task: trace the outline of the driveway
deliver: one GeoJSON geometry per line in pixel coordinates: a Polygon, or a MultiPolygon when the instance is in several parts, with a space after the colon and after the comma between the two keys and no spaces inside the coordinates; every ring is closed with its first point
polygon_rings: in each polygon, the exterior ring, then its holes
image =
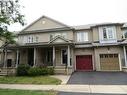
{"type": "Polygon", "coordinates": [[[90,85],[127,85],[127,73],[121,72],[74,72],[70,78],[68,82],[68,84],[75,84],[90,85]]]}

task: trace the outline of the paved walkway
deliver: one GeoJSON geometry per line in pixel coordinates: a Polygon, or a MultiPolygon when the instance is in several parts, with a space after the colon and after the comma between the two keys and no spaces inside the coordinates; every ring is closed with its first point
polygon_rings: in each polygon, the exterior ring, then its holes
{"type": "Polygon", "coordinates": [[[31,85],[15,84],[0,84],[0,88],[7,89],[15,89],[30,90],[54,90],[58,91],[71,92],[75,92],[90,93],[112,93],[116,94],[114,93],[121,94],[127,94],[127,85],[31,85]]]}
{"type": "Polygon", "coordinates": [[[72,75],[52,75],[49,77],[53,77],[61,80],[63,82],[60,84],[67,84],[68,81],[71,76],[72,75]]]}

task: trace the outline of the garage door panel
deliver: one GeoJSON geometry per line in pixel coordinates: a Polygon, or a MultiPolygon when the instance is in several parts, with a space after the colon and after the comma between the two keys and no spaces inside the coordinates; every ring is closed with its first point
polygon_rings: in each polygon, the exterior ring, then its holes
{"type": "Polygon", "coordinates": [[[100,66],[101,70],[120,70],[119,65],[119,61],[118,54],[100,54],[100,66]]]}
{"type": "Polygon", "coordinates": [[[78,55],[80,56],[76,56],[76,70],[88,70],[86,71],[90,70],[93,70],[92,61],[92,55],[78,55]]]}

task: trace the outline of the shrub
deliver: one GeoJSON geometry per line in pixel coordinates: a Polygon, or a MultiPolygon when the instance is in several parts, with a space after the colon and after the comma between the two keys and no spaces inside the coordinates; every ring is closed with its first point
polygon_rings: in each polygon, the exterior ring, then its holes
{"type": "Polygon", "coordinates": [[[50,75],[54,75],[54,68],[53,67],[49,67],[48,70],[48,74],[50,75]]]}
{"type": "Polygon", "coordinates": [[[17,68],[17,75],[20,76],[24,76],[28,75],[28,71],[30,68],[31,67],[27,64],[19,64],[17,68]]]}
{"type": "Polygon", "coordinates": [[[54,73],[54,68],[49,67],[51,68],[44,67],[46,68],[32,67],[34,68],[30,68],[28,71],[28,75],[30,76],[34,76],[45,75],[53,75],[54,73]]]}
{"type": "Polygon", "coordinates": [[[31,68],[28,70],[28,75],[31,76],[37,76],[42,74],[42,72],[41,68],[35,67],[31,68]]]}

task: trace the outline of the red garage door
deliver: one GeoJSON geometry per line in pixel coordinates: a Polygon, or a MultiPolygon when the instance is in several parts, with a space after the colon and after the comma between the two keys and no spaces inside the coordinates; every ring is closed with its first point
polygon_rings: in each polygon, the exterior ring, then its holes
{"type": "Polygon", "coordinates": [[[76,70],[80,70],[80,71],[84,70],[85,71],[89,71],[93,70],[92,59],[92,55],[79,55],[81,56],[76,56],[76,70]]]}

